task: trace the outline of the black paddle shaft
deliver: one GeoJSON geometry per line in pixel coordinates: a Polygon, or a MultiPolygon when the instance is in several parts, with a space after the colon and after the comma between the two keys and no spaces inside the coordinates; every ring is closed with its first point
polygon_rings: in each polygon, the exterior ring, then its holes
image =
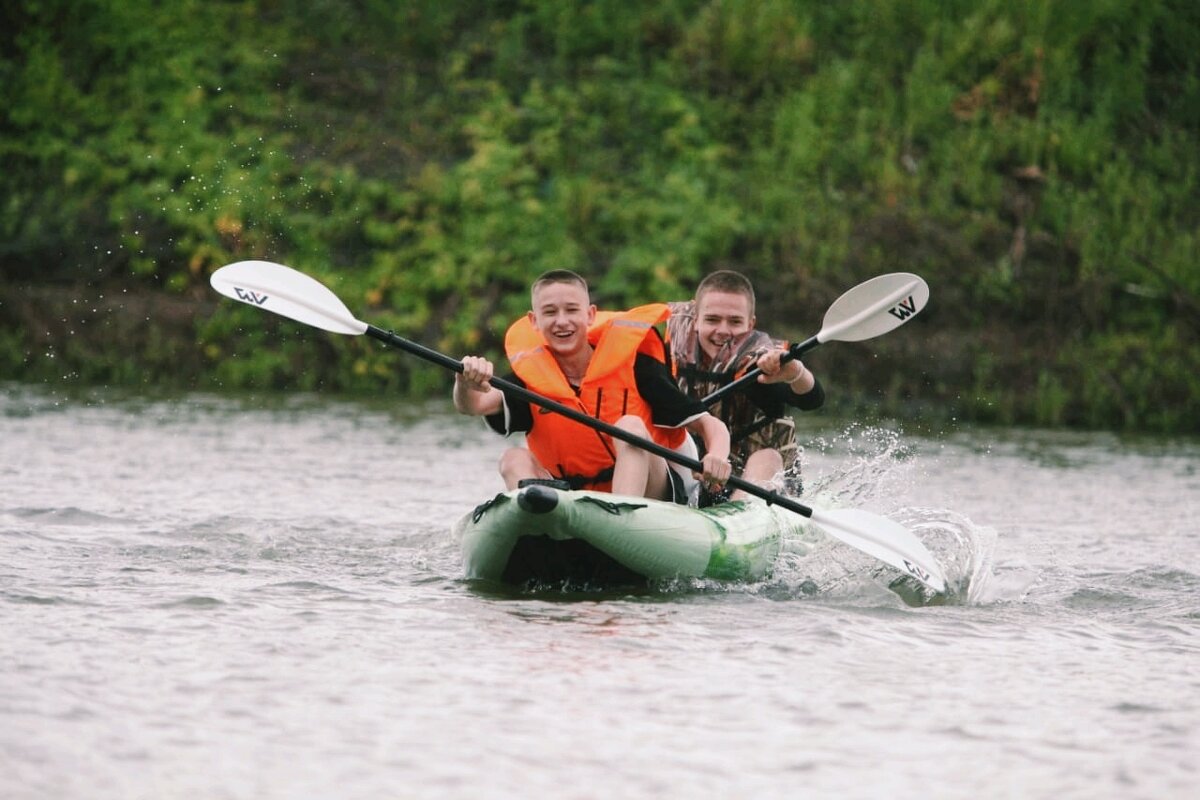
{"type": "MultiPolygon", "coordinates": [[[[711,406],[719,400],[758,377],[762,372],[761,368],[756,367],[737,379],[704,397],[701,402],[707,406],[711,406]]],[[[816,347],[820,342],[815,336],[793,346],[780,359],[781,366],[799,357],[806,352],[816,347]]]]}
{"type": "MultiPolygon", "coordinates": [[[[704,470],[701,462],[588,415],[580,410],[564,405],[504,379],[493,376],[490,382],[495,387],[537,406],[562,415],[576,422],[626,442],[698,473],[704,470]]],[[[366,333],[373,338],[404,350],[421,358],[461,374],[464,368],[462,362],[376,326],[368,325],[366,333]]],[[[732,476],[726,483],[730,486],[803,516],[811,518],[814,511],[809,507],[736,476],[732,476]]]]}

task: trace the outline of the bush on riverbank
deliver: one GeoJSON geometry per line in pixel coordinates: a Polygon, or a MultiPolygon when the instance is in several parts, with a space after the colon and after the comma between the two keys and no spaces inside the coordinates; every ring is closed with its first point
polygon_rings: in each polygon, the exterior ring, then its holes
{"type": "Polygon", "coordinates": [[[883,271],[912,270],[933,287],[931,307],[904,329],[871,343],[825,347],[811,355],[836,400],[895,412],[911,406],[983,420],[1175,431],[1200,431],[1200,275],[1196,229],[1200,213],[1200,10],[1183,0],[1080,3],[933,2],[814,4],[764,0],[706,0],[492,3],[148,2],[22,0],[5,7],[0,68],[3,129],[0,369],[26,379],[423,393],[447,386],[445,374],[365,340],[331,339],[215,298],[206,276],[223,263],[254,256],[286,262],[325,281],[362,317],[447,352],[498,351],[504,327],[526,307],[526,285],[539,271],[568,264],[588,275],[604,305],[683,297],[707,269],[733,265],[756,280],[763,326],[798,339],[815,332],[827,305],[852,284],[883,271]]]}

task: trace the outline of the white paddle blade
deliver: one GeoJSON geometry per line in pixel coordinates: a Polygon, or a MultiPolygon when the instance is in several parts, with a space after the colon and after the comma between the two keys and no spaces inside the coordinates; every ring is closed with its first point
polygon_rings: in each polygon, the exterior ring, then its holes
{"type": "Polygon", "coordinates": [[[821,342],[834,341],[852,342],[870,339],[899,327],[924,308],[929,298],[929,287],[923,279],[912,273],[891,273],[870,279],[849,290],[836,300],[824,317],[822,329],[816,338],[821,342]]]}
{"type": "Polygon", "coordinates": [[[338,297],[329,289],[311,277],[283,265],[267,261],[249,260],[234,263],[220,268],[211,275],[210,282],[215,290],[229,297],[308,325],[339,334],[360,335],[366,332],[368,325],[356,319],[338,297]]]}
{"type": "Polygon", "coordinates": [[[867,511],[852,509],[814,510],[811,519],[833,536],[914,577],[938,593],[944,593],[946,589],[945,576],[939,564],[915,535],[898,523],[867,511]]]}

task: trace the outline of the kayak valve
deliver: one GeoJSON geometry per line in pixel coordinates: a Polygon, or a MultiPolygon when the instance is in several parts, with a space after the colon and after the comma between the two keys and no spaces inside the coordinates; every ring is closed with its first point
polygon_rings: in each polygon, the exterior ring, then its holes
{"type": "Polygon", "coordinates": [[[531,485],[521,489],[517,497],[518,505],[524,510],[530,513],[540,514],[549,513],[558,505],[558,494],[556,490],[548,486],[542,485],[531,485]]]}

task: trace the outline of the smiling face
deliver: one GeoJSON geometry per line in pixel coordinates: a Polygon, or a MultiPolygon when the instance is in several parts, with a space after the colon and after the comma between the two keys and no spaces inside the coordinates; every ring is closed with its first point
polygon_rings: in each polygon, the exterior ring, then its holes
{"type": "Polygon", "coordinates": [[[725,346],[735,339],[754,329],[755,321],[750,298],[743,294],[712,289],[702,293],[697,299],[696,312],[696,332],[702,352],[710,361],[717,357],[725,346]]]}
{"type": "Polygon", "coordinates": [[[591,304],[586,287],[577,282],[539,282],[532,291],[533,308],[529,315],[531,323],[543,336],[552,354],[559,359],[567,359],[588,351],[587,329],[595,321],[596,307],[591,304]]]}

